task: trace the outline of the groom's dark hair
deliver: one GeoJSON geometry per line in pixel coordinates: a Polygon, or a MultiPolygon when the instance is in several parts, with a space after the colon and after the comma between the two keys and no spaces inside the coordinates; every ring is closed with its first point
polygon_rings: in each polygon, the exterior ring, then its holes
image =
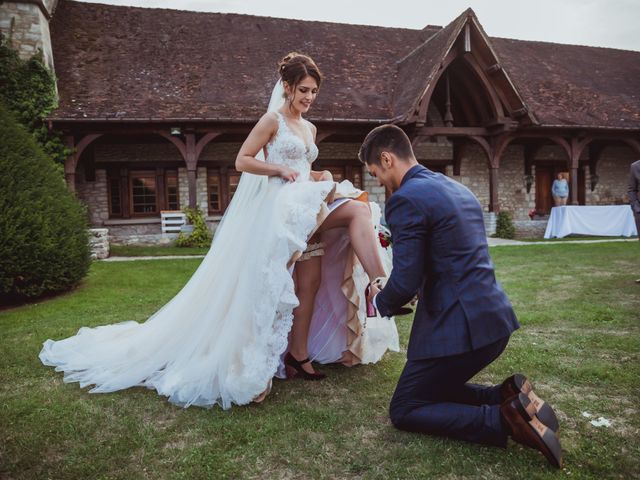
{"type": "Polygon", "coordinates": [[[360,148],[358,155],[359,160],[364,164],[381,165],[381,154],[385,151],[395,154],[400,159],[407,160],[414,157],[411,142],[405,132],[400,128],[395,125],[387,124],[374,128],[366,137],[360,148]]]}

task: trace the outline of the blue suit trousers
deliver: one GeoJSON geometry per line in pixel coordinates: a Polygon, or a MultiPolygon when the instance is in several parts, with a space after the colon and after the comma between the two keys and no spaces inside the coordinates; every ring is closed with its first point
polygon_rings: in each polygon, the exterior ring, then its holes
{"type": "Polygon", "coordinates": [[[497,358],[504,350],[509,340],[508,336],[482,348],[457,355],[408,361],[401,375],[390,405],[390,418],[395,427],[404,430],[442,436],[484,444],[506,447],[508,430],[502,419],[499,408],[501,403],[500,385],[488,386],[467,383],[471,378],[497,358]]]}

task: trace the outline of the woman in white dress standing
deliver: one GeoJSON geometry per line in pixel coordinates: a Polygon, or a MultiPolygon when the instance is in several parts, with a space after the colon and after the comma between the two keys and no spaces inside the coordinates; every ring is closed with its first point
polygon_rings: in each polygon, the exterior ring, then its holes
{"type": "Polygon", "coordinates": [[[365,286],[374,278],[387,275],[388,257],[383,265],[374,229],[380,214],[378,206],[363,201],[366,195],[347,181],[335,184],[328,173],[311,171],[311,164],[319,154],[314,142],[316,128],[301,117],[314,101],[323,78],[310,57],[293,53],[283,59],[278,70],[282,78],[275,86],[268,112],[261,118],[241,147],[235,164],[244,173],[233,199],[200,266],[179,293],[144,323],[132,321],[92,328],[81,328],[76,335],[60,341],[46,340],[40,355],[42,362],[64,372],[64,382],[79,382],[81,387],[94,384],[93,393],[110,392],[136,386],[151,387],[177,405],[209,407],[217,403],[224,408],[262,400],[269,391],[273,375],[317,379],[323,376],[315,372],[308,358],[324,363],[341,362],[347,365],[376,362],[387,349],[398,350],[398,333],[392,320],[366,317],[365,286]]]}
{"type": "MultiPolygon", "coordinates": [[[[298,142],[313,159],[318,155],[315,145],[316,127],[302,117],[311,107],[317,96],[322,80],[320,70],[308,56],[291,53],[280,62],[279,69],[286,99],[284,105],[276,111],[266,113],[255,126],[242,146],[236,160],[236,170],[279,178],[288,182],[333,182],[330,171],[307,171],[306,165],[296,169],[296,165],[272,163],[269,157],[269,151],[276,136],[288,136],[294,143],[298,142]],[[264,147],[267,152],[266,163],[254,158],[264,147]]],[[[300,303],[295,310],[288,355],[284,359],[290,377],[297,375],[308,380],[318,380],[325,376],[315,372],[309,360],[308,342],[309,332],[316,296],[321,284],[322,262],[325,245],[322,241],[322,232],[337,228],[349,228],[349,236],[354,249],[370,280],[386,275],[378,250],[368,204],[361,201],[348,201],[344,198],[328,204],[330,212],[326,218],[318,218],[315,232],[308,242],[307,249],[296,262],[294,273],[296,294],[300,303]]]]}

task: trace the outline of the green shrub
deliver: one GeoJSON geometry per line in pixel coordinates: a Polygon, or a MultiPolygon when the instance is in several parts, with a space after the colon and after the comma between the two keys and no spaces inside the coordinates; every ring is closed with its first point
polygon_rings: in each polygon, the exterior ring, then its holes
{"type": "Polygon", "coordinates": [[[51,159],[46,156],[23,126],[19,124],[4,106],[0,106],[0,303],[4,304],[17,301],[23,301],[46,294],[67,290],[75,286],[87,273],[90,262],[90,252],[88,240],[86,213],[84,208],[67,188],[59,170],[51,159]]]}
{"type": "Polygon", "coordinates": [[[194,228],[190,235],[186,235],[181,231],[175,244],[180,247],[208,247],[211,242],[211,236],[205,220],[203,213],[198,206],[194,209],[186,207],[183,209],[186,214],[188,221],[194,228]]]}
{"type": "Polygon", "coordinates": [[[9,46],[4,36],[0,33],[0,100],[33,137],[47,155],[60,165],[60,171],[66,158],[72,151],[63,144],[60,132],[49,130],[46,124],[46,118],[57,106],[55,78],[51,71],[44,65],[41,50],[28,60],[22,60],[16,51],[9,46]]]}
{"type": "Polygon", "coordinates": [[[496,225],[496,230],[495,237],[507,239],[511,239],[515,238],[515,227],[513,223],[511,215],[507,212],[502,211],[498,213],[496,225]]]}

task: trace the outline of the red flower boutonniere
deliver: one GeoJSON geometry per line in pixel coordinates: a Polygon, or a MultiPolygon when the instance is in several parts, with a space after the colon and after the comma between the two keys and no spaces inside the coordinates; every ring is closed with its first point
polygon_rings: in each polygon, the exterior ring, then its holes
{"type": "Polygon", "coordinates": [[[384,225],[378,225],[378,238],[381,246],[386,249],[392,244],[392,238],[390,230],[384,225]]]}

